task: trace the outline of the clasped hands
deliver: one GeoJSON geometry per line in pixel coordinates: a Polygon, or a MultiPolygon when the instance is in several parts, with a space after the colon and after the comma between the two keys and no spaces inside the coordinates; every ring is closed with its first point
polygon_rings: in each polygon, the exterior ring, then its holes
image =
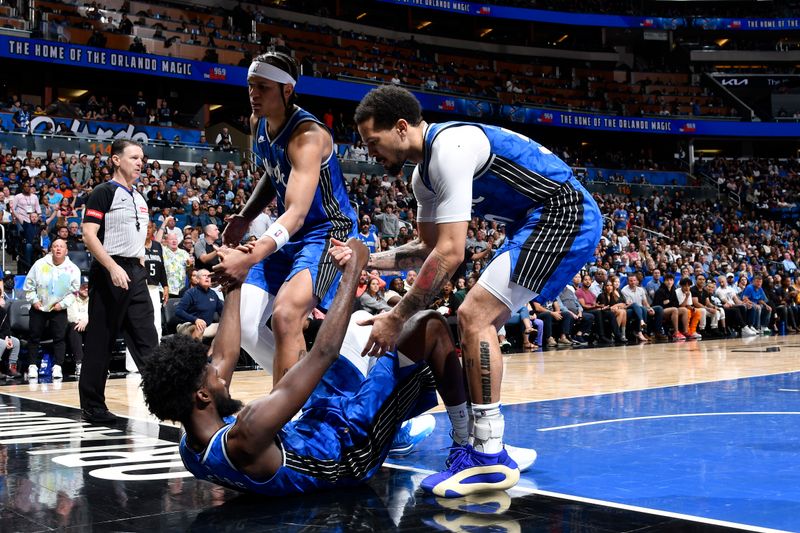
{"type": "Polygon", "coordinates": [[[254,241],[233,247],[225,245],[220,247],[214,246],[214,247],[221,262],[213,267],[213,279],[227,289],[244,282],[250,269],[259,259],[254,255],[255,245],[254,241]]]}

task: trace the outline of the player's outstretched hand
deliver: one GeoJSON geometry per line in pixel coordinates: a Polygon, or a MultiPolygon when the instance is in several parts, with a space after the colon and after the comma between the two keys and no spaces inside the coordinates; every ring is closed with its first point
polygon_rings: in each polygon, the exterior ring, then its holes
{"type": "Polygon", "coordinates": [[[351,238],[345,243],[336,239],[331,239],[332,245],[328,252],[331,256],[334,264],[340,271],[343,271],[345,266],[351,259],[355,259],[359,263],[361,270],[366,264],[369,257],[369,251],[362,241],[356,238],[351,238]]]}
{"type": "Polygon", "coordinates": [[[246,278],[250,268],[254,263],[252,254],[248,254],[237,249],[232,249],[223,247],[218,250],[218,255],[221,262],[213,267],[214,274],[214,278],[223,285],[235,285],[243,282],[246,278]]]}
{"type": "Polygon", "coordinates": [[[240,215],[231,215],[225,219],[226,226],[222,234],[222,240],[224,245],[235,247],[239,245],[249,227],[249,223],[245,218],[240,215]]]}
{"type": "Polygon", "coordinates": [[[346,246],[352,250],[358,265],[358,271],[362,270],[366,265],[369,259],[370,255],[369,249],[366,246],[360,239],[352,237],[346,242],[346,246]]]}
{"type": "Polygon", "coordinates": [[[372,356],[379,357],[385,354],[389,351],[394,351],[396,347],[399,336],[403,326],[403,320],[393,313],[389,311],[358,322],[359,326],[369,325],[373,326],[366,344],[362,352],[362,356],[372,356]]]}

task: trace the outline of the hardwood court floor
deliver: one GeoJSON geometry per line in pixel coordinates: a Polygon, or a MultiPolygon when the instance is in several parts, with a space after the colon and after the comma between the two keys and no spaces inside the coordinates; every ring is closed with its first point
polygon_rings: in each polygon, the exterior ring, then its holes
{"type": "MultiPolygon", "coordinates": [[[[762,531],[800,530],[800,460],[800,431],[790,417],[800,415],[800,335],[584,349],[564,349],[506,356],[503,396],[507,441],[512,444],[537,448],[540,458],[510,493],[488,494],[483,502],[430,499],[417,488],[422,477],[441,468],[450,441],[445,413],[436,412],[437,430],[409,457],[391,461],[362,489],[275,499],[251,498],[193,479],[183,468],[177,453],[178,428],[154,423],[144,407],[137,375],[109,380],[106,392],[109,409],[127,418],[106,428],[81,424],[76,381],[0,386],[0,531],[294,531],[298,530],[381,531],[569,531],[658,533],[727,531],[731,528],[762,531]]],[[[268,392],[272,380],[261,371],[242,371],[233,375],[232,396],[247,402],[268,392]]]]}
{"type": "MultiPolygon", "coordinates": [[[[635,345],[585,349],[557,349],[541,352],[508,355],[504,357],[505,366],[502,391],[503,404],[523,403],[732,379],[800,371],[800,334],[775,337],[760,337],[635,345]],[[777,347],[780,351],[765,351],[777,347]]],[[[109,379],[106,390],[108,408],[114,413],[136,419],[156,420],[146,411],[139,385],[139,375],[129,375],[125,379],[109,379]]],[[[3,393],[78,408],[77,381],[67,380],[60,384],[47,383],[10,385],[0,388],[3,393]]],[[[271,379],[264,371],[236,371],[231,384],[231,397],[247,402],[266,394],[271,388],[271,379]]]]}

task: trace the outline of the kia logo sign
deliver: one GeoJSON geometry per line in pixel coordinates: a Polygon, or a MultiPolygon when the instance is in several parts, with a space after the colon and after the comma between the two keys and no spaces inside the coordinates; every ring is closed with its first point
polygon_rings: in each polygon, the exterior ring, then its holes
{"type": "Polygon", "coordinates": [[[733,78],[725,78],[720,80],[723,86],[748,86],[750,80],[746,78],[741,79],[733,78]]]}

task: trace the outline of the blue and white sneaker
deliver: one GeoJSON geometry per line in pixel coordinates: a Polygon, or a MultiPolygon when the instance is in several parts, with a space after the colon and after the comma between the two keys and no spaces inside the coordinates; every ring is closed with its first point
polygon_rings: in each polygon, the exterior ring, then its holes
{"type": "MultiPolygon", "coordinates": [[[[504,443],[504,447],[509,456],[517,465],[521,473],[528,471],[532,467],[536,460],[538,455],[534,449],[513,446],[507,443],[504,443]]],[[[445,463],[448,468],[451,460],[449,456],[445,463]]],[[[451,447],[464,446],[452,442],[451,447]]],[[[452,456],[452,449],[450,453],[452,456]]]]}
{"type": "Polygon", "coordinates": [[[508,454],[504,448],[500,453],[490,454],[479,452],[469,445],[461,446],[452,446],[446,462],[447,470],[429,476],[423,480],[420,486],[425,491],[441,497],[456,498],[479,492],[502,490],[508,489],[516,485],[520,477],[520,472],[517,464],[508,454]]]}
{"type": "Polygon", "coordinates": [[[506,451],[510,457],[518,466],[520,472],[527,472],[533,465],[537,458],[537,453],[534,449],[518,447],[505,443],[504,446],[506,451]]]}
{"type": "Polygon", "coordinates": [[[391,458],[399,458],[404,457],[411,453],[419,444],[433,432],[436,426],[436,421],[434,415],[426,414],[411,419],[404,422],[396,434],[391,446],[388,456],[391,458]]]}

